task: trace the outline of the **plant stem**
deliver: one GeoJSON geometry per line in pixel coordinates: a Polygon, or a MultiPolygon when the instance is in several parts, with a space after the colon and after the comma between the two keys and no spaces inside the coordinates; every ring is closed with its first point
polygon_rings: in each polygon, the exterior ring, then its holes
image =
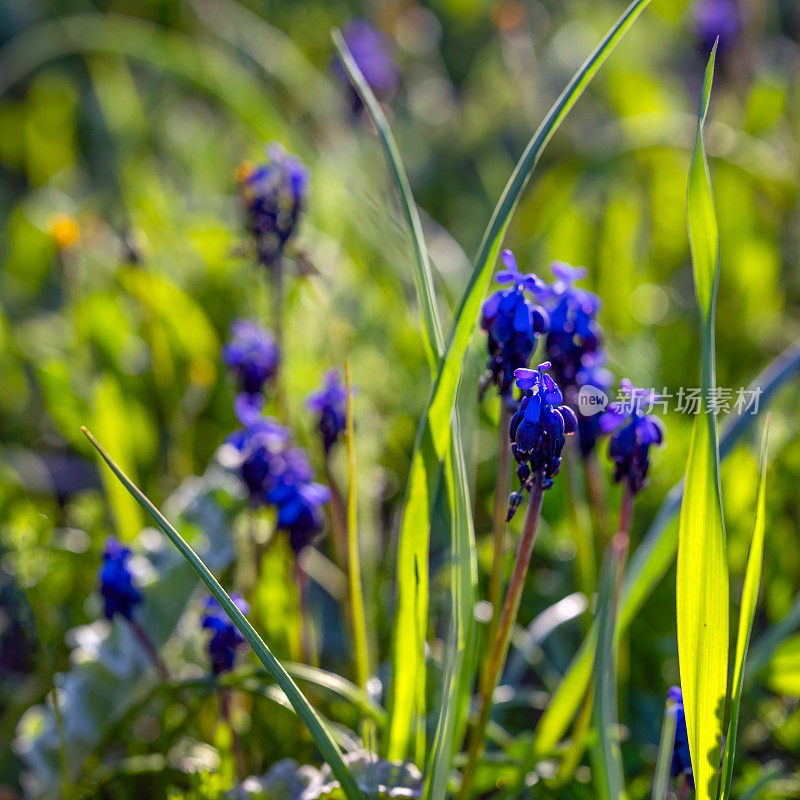
{"type": "Polygon", "coordinates": [[[289,425],[288,410],[285,391],[285,383],[283,379],[285,360],[283,316],[284,316],[284,264],[282,256],[278,256],[277,261],[268,269],[271,280],[271,299],[272,303],[271,318],[272,326],[276,344],[278,348],[280,361],[274,381],[276,403],[279,415],[284,424],[289,425]]]}
{"type": "Polygon", "coordinates": [[[597,566],[594,541],[592,531],[591,516],[587,509],[585,500],[576,486],[577,478],[574,468],[580,458],[580,454],[576,442],[572,439],[568,442],[570,457],[563,460],[564,479],[562,485],[564,486],[568,517],[573,528],[572,538],[576,548],[575,563],[577,586],[587,597],[591,597],[595,589],[597,580],[597,566]]]}
{"type": "Polygon", "coordinates": [[[237,777],[239,782],[243,781],[247,775],[241,744],[238,734],[232,722],[230,709],[231,699],[231,694],[229,689],[223,687],[220,691],[220,695],[221,715],[230,730],[231,736],[231,745],[235,760],[237,777]]]}
{"type": "Polygon", "coordinates": [[[470,729],[467,760],[462,776],[462,782],[458,797],[463,800],[469,797],[477,766],[483,755],[486,728],[490,715],[494,691],[497,685],[506,659],[513,627],[517,616],[534,545],[536,532],[542,507],[543,493],[540,474],[534,477],[522,534],[518,548],[514,569],[508,587],[493,648],[486,668],[483,674],[479,693],[477,722],[470,729]]]}
{"type": "Polygon", "coordinates": [[[674,715],[670,713],[671,701],[667,701],[665,709],[652,789],[651,800],[665,800],[667,792],[670,774],[670,770],[673,754],[676,729],[676,721],[674,715]]]}
{"type": "Polygon", "coordinates": [[[150,658],[159,676],[162,681],[168,681],[170,676],[165,664],[158,650],[145,630],[137,620],[131,619],[129,623],[132,631],[150,658]]]}
{"type": "Polygon", "coordinates": [[[300,564],[299,558],[295,556],[295,577],[298,588],[299,598],[300,631],[301,645],[301,650],[303,661],[308,665],[315,666],[314,650],[312,642],[312,634],[310,620],[308,614],[308,577],[300,564]]]}
{"type": "Polygon", "coordinates": [[[488,600],[491,605],[492,613],[487,633],[487,643],[495,640],[499,618],[499,610],[502,588],[502,580],[509,495],[510,491],[510,444],[508,440],[511,414],[503,397],[500,397],[500,407],[498,429],[498,446],[493,523],[493,549],[492,564],[488,592],[488,600]]]}
{"type": "Polygon", "coordinates": [[[599,463],[595,452],[591,452],[581,459],[582,463],[589,507],[595,532],[601,550],[610,536],[609,526],[608,507],[605,489],[599,463]]]}
{"type": "Polygon", "coordinates": [[[329,454],[324,452],[324,468],[326,482],[331,491],[331,523],[333,546],[335,560],[340,569],[347,575],[348,569],[348,518],[349,508],[345,503],[342,492],[333,474],[330,462],[329,454]]]}
{"type": "Polygon", "coordinates": [[[344,373],[347,396],[346,426],[345,435],[348,459],[347,546],[348,544],[349,581],[351,614],[357,683],[361,689],[366,690],[369,674],[369,664],[363,590],[361,579],[357,524],[356,471],[356,460],[354,440],[353,407],[349,363],[344,364],[344,373]]]}

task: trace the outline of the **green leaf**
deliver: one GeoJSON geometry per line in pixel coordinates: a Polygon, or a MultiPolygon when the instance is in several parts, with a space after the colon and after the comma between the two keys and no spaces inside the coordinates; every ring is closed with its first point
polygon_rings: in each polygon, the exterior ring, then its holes
{"type": "MultiPolygon", "coordinates": [[[[472,611],[476,597],[477,568],[470,496],[459,426],[458,412],[448,421],[453,433],[444,466],[444,474],[451,515],[451,591],[450,628],[437,730],[431,753],[426,790],[429,797],[440,796],[445,790],[454,750],[465,727],[475,666],[473,642],[476,631],[472,611]]],[[[427,629],[428,588],[428,533],[430,526],[430,498],[437,481],[442,456],[427,447],[422,450],[425,457],[411,469],[416,482],[410,483],[406,504],[407,509],[410,498],[425,495],[415,506],[422,519],[416,537],[402,536],[398,558],[398,606],[409,610],[402,622],[416,616],[414,625],[401,625],[398,613],[393,639],[393,670],[388,753],[405,753],[411,731],[416,725],[417,758],[425,751],[423,720],[426,706],[424,649],[427,629]],[[403,548],[403,542],[413,546],[403,548]]],[[[415,284],[421,312],[423,339],[433,379],[443,350],[442,328],[438,313],[433,277],[419,214],[398,148],[382,110],[338,31],[333,31],[333,39],[343,64],[374,123],[388,164],[400,194],[402,210],[411,235],[414,258],[415,284]]],[[[404,521],[409,523],[415,517],[406,514],[404,521]]]]}
{"type": "Polygon", "coordinates": [[[714,314],[719,270],[718,233],[711,186],[703,139],[703,126],[708,109],[716,50],[715,46],[708,61],[700,102],[696,145],[690,167],[687,194],[687,217],[701,327],[701,380],[703,403],[694,423],[687,465],[684,496],[680,514],[676,596],[678,649],[681,683],[697,800],[716,800],[719,774],[719,758],[727,693],[728,662],[729,590],[725,532],[720,491],[718,435],[715,415],[707,412],[706,399],[715,387],[714,360],[714,314]]]}
{"type": "Polygon", "coordinates": [[[725,743],[723,763],[723,780],[721,798],[725,800],[729,798],[732,778],[740,708],[744,678],[744,669],[751,636],[759,592],[763,560],[766,525],[766,476],[768,443],[770,419],[768,414],[763,433],[760,460],[760,472],[752,536],[742,592],[733,675],[730,717],[728,731],[725,743]]]}
{"type": "Polygon", "coordinates": [[[451,440],[451,416],[464,359],[506,230],[527,182],[544,148],[594,76],[650,0],[634,0],[575,74],[528,144],[504,190],[487,227],[471,277],[461,299],[437,367],[435,380],[417,430],[401,524],[398,558],[398,596],[394,634],[394,674],[391,687],[391,719],[388,753],[391,758],[405,758],[415,723],[424,716],[424,645],[427,626],[428,588],[427,562],[430,521],[429,509],[434,487],[433,470],[445,457],[451,440]]]}
{"type": "Polygon", "coordinates": [[[593,750],[593,760],[594,784],[602,800],[621,800],[624,796],[624,779],[621,756],[618,744],[614,739],[618,720],[614,632],[618,601],[618,590],[628,546],[628,537],[617,534],[608,547],[598,589],[598,646],[595,658],[594,671],[596,693],[592,718],[599,739],[593,750]]]}
{"type": "Polygon", "coordinates": [[[342,757],[342,755],[322,720],[295,683],[221,585],[191,547],[146,496],[130,480],[87,429],[83,428],[83,432],[118,479],[144,510],[148,512],[194,570],[248,642],[261,662],[285,694],[298,716],[307,728],[320,752],[340,782],[348,800],[363,800],[361,793],[342,757]]]}

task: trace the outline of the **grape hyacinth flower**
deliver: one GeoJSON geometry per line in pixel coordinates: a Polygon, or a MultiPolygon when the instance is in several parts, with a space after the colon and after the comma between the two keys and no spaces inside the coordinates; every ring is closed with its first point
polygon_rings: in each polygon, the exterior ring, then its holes
{"type": "MultiPolygon", "coordinates": [[[[220,604],[213,596],[209,596],[205,602],[201,625],[203,629],[211,631],[211,637],[208,642],[208,648],[212,669],[215,675],[219,675],[232,669],[234,664],[237,650],[247,641],[230,619],[220,604]]],[[[231,598],[238,609],[246,615],[249,609],[248,605],[240,593],[233,593],[231,598]]]]}
{"type": "Polygon", "coordinates": [[[247,213],[249,227],[256,241],[259,260],[265,267],[276,267],[289,241],[296,231],[305,201],[308,178],[307,170],[297,157],[288,154],[280,144],[273,144],[268,149],[266,162],[256,165],[243,165],[240,169],[239,176],[241,192],[247,213]]]}
{"type": "Polygon", "coordinates": [[[548,326],[547,313],[539,306],[534,306],[525,296],[525,290],[536,293],[544,291],[544,283],[534,274],[521,274],[512,251],[504,250],[502,256],[506,269],[497,273],[496,281],[501,284],[511,284],[510,288],[498,290],[487,299],[482,308],[481,326],[488,336],[488,353],[487,372],[481,382],[479,397],[483,394],[490,383],[495,383],[500,395],[510,407],[512,401],[511,397],[512,377],[517,369],[527,367],[538,336],[546,331],[548,326]]]}
{"type": "Polygon", "coordinates": [[[251,395],[262,393],[265,385],[276,374],[280,359],[279,349],[271,333],[253,321],[240,319],[231,324],[230,341],[223,346],[221,358],[237,377],[242,391],[251,395]]]}
{"type": "Polygon", "coordinates": [[[672,700],[674,704],[670,706],[667,713],[673,716],[676,724],[674,745],[671,766],[671,773],[673,777],[685,776],[692,790],[694,787],[694,783],[683,701],[681,687],[673,686],[668,691],[668,698],[672,700]]]}
{"type": "Polygon", "coordinates": [[[664,432],[662,423],[656,416],[643,414],[642,407],[645,403],[651,403],[656,399],[651,391],[644,391],[633,386],[629,380],[623,379],[620,390],[630,399],[626,401],[612,404],[599,420],[602,431],[611,434],[609,445],[609,455],[615,466],[614,481],[619,482],[624,479],[634,496],[644,487],[649,467],[649,449],[654,444],[659,445],[663,444],[664,432]]]}
{"type": "Polygon", "coordinates": [[[342,383],[336,370],[331,370],[327,373],[323,388],[309,396],[306,404],[308,409],[318,415],[318,422],[317,426],[323,442],[323,447],[327,455],[346,427],[346,415],[347,391],[342,383]]]}
{"type": "Polygon", "coordinates": [[[719,37],[718,50],[726,48],[734,42],[741,30],[742,24],[741,14],[736,0],[696,0],[693,7],[693,17],[695,30],[704,53],[709,52],[719,37]]]}
{"type": "Polygon", "coordinates": [[[143,601],[141,593],[135,585],[132,573],[128,561],[131,555],[131,550],[123,546],[114,538],[110,538],[107,542],[103,557],[103,564],[99,573],[100,591],[104,601],[104,615],[110,621],[117,613],[129,621],[132,620],[134,608],[143,601]]]}
{"type": "MultiPolygon", "coordinates": [[[[559,472],[565,436],[574,433],[579,425],[576,416],[569,406],[563,405],[563,393],[547,371],[552,365],[548,362],[542,362],[536,370],[520,368],[515,371],[516,384],[524,393],[517,412],[512,419],[510,428],[511,450],[519,465],[517,472],[522,488],[530,492],[534,481],[538,481],[543,489],[552,488],[554,476],[559,472]]],[[[508,516],[509,521],[523,499],[521,491],[512,493],[508,516]]]]}
{"type": "MultiPolygon", "coordinates": [[[[370,23],[363,19],[356,18],[350,21],[342,32],[343,38],[355,62],[373,93],[381,100],[390,100],[400,84],[400,74],[391,52],[391,42],[387,36],[373,27],[370,23]]],[[[354,113],[360,111],[362,104],[359,96],[351,85],[346,70],[338,57],[333,60],[332,69],[334,73],[348,89],[351,101],[351,108],[354,113]]]]}
{"type": "Polygon", "coordinates": [[[602,343],[602,331],[595,318],[601,306],[599,298],[590,292],[575,286],[576,282],[586,277],[587,271],[585,267],[573,267],[563,262],[555,261],[550,268],[556,280],[540,292],[540,298],[549,315],[549,327],[545,344],[547,358],[551,362],[554,378],[566,393],[568,387],[574,386],[585,356],[596,352],[602,343]]]}

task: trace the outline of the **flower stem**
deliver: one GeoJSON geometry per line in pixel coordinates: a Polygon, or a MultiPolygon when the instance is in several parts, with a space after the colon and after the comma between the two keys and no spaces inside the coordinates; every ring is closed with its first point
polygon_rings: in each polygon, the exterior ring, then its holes
{"type": "Polygon", "coordinates": [[[462,800],[466,800],[470,795],[476,769],[483,754],[486,730],[490,715],[494,691],[497,686],[508,651],[513,627],[517,616],[534,545],[542,505],[543,493],[540,474],[534,477],[522,534],[518,548],[514,569],[509,583],[495,640],[486,669],[483,673],[478,700],[478,717],[469,734],[467,760],[462,776],[462,782],[458,797],[462,800]]]}
{"type": "Polygon", "coordinates": [[[129,623],[132,631],[150,658],[161,680],[164,681],[169,681],[169,673],[163,660],[158,650],[145,630],[137,620],[131,619],[129,623]]]}
{"type": "Polygon", "coordinates": [[[306,573],[302,568],[299,558],[295,556],[295,577],[298,588],[299,598],[300,633],[302,658],[304,663],[311,666],[315,666],[314,650],[312,640],[312,633],[308,608],[308,577],[306,573]]]}
{"type": "Polygon", "coordinates": [[[237,777],[239,782],[243,781],[247,775],[241,744],[238,734],[232,722],[230,707],[231,703],[231,694],[228,688],[223,687],[220,691],[220,695],[221,715],[230,730],[231,736],[231,746],[236,766],[237,777]]]}
{"type": "Polygon", "coordinates": [[[492,642],[496,636],[502,587],[502,572],[504,556],[508,506],[508,500],[510,489],[510,448],[508,439],[511,415],[504,400],[501,396],[498,429],[498,450],[494,504],[493,527],[493,557],[488,592],[488,599],[492,609],[492,615],[487,633],[487,641],[492,642]]]}
{"type": "Polygon", "coordinates": [[[596,452],[592,452],[582,458],[582,463],[589,507],[594,530],[601,549],[610,537],[608,509],[604,484],[596,452]]]}
{"type": "Polygon", "coordinates": [[[335,560],[340,569],[347,575],[348,569],[348,532],[347,527],[348,509],[341,490],[333,474],[330,462],[329,454],[325,452],[324,461],[325,480],[331,492],[330,508],[331,514],[331,523],[333,546],[335,560]]]}
{"type": "Polygon", "coordinates": [[[283,378],[285,365],[284,330],[283,322],[284,312],[284,264],[283,259],[280,255],[269,269],[271,281],[271,299],[272,303],[271,318],[272,326],[276,344],[280,355],[280,363],[274,380],[275,392],[275,399],[281,421],[288,426],[288,409],[285,391],[285,383],[283,378]]]}

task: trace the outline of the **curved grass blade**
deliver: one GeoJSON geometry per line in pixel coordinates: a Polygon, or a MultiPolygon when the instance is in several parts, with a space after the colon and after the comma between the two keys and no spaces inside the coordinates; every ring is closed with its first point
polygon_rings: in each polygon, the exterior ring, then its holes
{"type": "MultiPolygon", "coordinates": [[[[453,428],[451,444],[445,458],[444,473],[451,514],[451,619],[441,703],[426,785],[427,797],[439,797],[445,791],[454,746],[464,727],[468,711],[475,660],[471,645],[475,630],[472,613],[477,585],[477,571],[470,497],[457,413],[446,423],[453,428]]],[[[416,611],[416,625],[406,625],[408,614],[398,615],[394,632],[388,753],[400,757],[405,754],[412,729],[417,728],[418,757],[424,750],[424,731],[421,721],[425,713],[425,646],[428,600],[428,532],[430,527],[429,498],[438,477],[442,455],[429,448],[423,448],[424,459],[413,467],[406,500],[406,509],[414,496],[422,498],[423,486],[427,489],[426,500],[416,504],[416,514],[404,514],[398,565],[398,607],[416,611]],[[413,525],[419,535],[408,535],[406,526],[413,525]]],[[[433,379],[443,350],[442,326],[439,318],[432,272],[418,210],[399,151],[383,111],[338,31],[333,31],[332,37],[343,64],[375,126],[388,164],[399,191],[404,217],[411,235],[415,266],[415,284],[421,311],[423,339],[433,379]]]]}
{"type": "Polygon", "coordinates": [[[716,800],[719,782],[719,759],[727,694],[728,663],[729,589],[725,533],[720,486],[718,437],[715,415],[706,407],[707,399],[715,388],[714,316],[719,270],[719,241],[713,197],[703,138],[703,125],[708,111],[716,51],[715,45],[708,62],[700,100],[696,147],[690,165],[687,193],[687,219],[701,329],[701,366],[702,406],[694,422],[686,472],[684,497],[680,513],[676,597],[678,654],[689,745],[698,800],[716,800]]]}
{"type": "Polygon", "coordinates": [[[741,700],[743,687],[745,662],[750,640],[759,592],[763,560],[766,525],[766,472],[770,416],[767,415],[762,441],[760,460],[760,474],[756,502],[753,530],[742,592],[732,684],[730,720],[724,749],[721,796],[722,800],[729,798],[731,786],[741,700]]]}
{"type": "Polygon", "coordinates": [[[433,487],[432,468],[445,458],[451,439],[451,417],[464,358],[505,232],[530,175],[546,145],[604,62],[650,0],[634,0],[572,78],[528,144],[503,192],[487,227],[473,273],[464,292],[437,365],[436,376],[417,430],[401,524],[398,559],[398,598],[395,620],[395,651],[403,657],[393,661],[397,666],[392,684],[391,717],[388,751],[389,758],[405,758],[415,721],[425,709],[418,706],[420,680],[424,680],[424,638],[427,625],[427,559],[430,522],[429,507],[433,487]]]}
{"type": "Polygon", "coordinates": [[[300,719],[305,725],[322,755],[339,781],[348,800],[363,800],[362,795],[336,744],[322,720],[295,683],[227,593],[191,547],[146,496],[129,479],[86,428],[82,428],[83,432],[115,475],[141,506],[155,521],[191,566],[248,642],[261,662],[285,694],[300,719]]]}
{"type": "Polygon", "coordinates": [[[594,667],[596,694],[593,713],[593,719],[598,738],[597,744],[592,748],[594,783],[601,800],[621,800],[624,796],[624,780],[621,756],[618,745],[613,739],[617,726],[617,708],[616,663],[614,641],[614,631],[617,612],[619,588],[628,546],[628,538],[618,536],[609,545],[598,590],[598,645],[594,667]]]}
{"type": "MultiPolygon", "coordinates": [[[[680,508],[683,495],[683,481],[673,486],[662,503],[641,544],[632,555],[622,588],[622,596],[615,642],[625,633],[650,594],[667,572],[677,552],[678,537],[674,519],[680,508]]],[[[526,773],[537,759],[551,753],[566,732],[590,683],[597,638],[597,628],[594,624],[571,663],[536,728],[537,737],[524,763],[526,773]]],[[[720,442],[720,455],[723,459],[732,452],[778,391],[800,372],[800,342],[784,349],[750,384],[748,390],[761,390],[761,403],[757,414],[749,412],[731,413],[726,420],[720,442]]],[[[771,639],[753,650],[754,670],[763,669],[775,644],[771,639]]],[[[796,620],[800,621],[800,598],[796,606],[796,620]]],[[[791,631],[797,622],[793,622],[785,631],[791,631]]]]}

